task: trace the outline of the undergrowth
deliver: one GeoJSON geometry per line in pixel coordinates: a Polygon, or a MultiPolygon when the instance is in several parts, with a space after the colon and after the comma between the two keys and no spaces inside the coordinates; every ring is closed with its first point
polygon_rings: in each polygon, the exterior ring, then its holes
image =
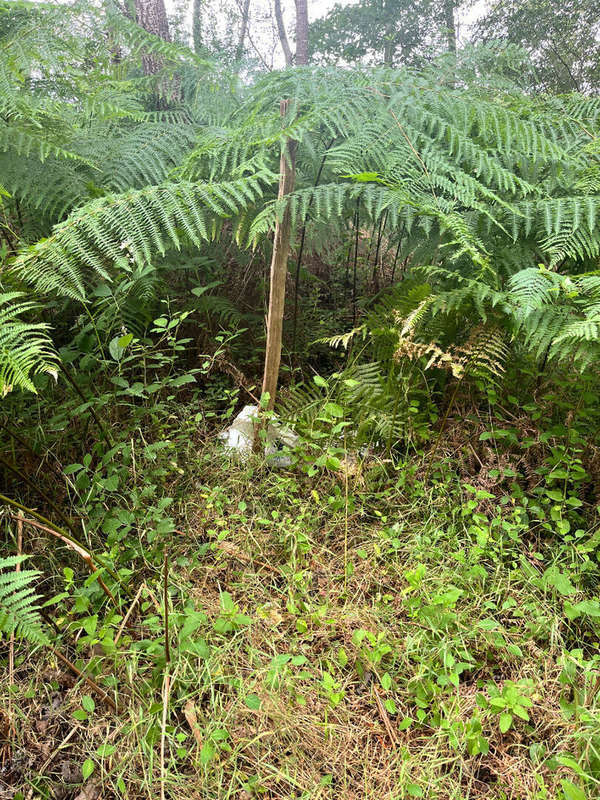
{"type": "MultiPolygon", "coordinates": [[[[65,470],[71,505],[87,504],[86,545],[107,568],[88,573],[84,563],[42,530],[25,526],[22,550],[44,569],[42,613],[58,649],[93,685],[75,674],[52,649],[14,644],[14,667],[1,679],[2,796],[81,798],[269,798],[579,798],[596,796],[600,769],[597,750],[600,739],[597,692],[600,681],[594,466],[597,456],[582,435],[597,413],[585,403],[565,422],[560,422],[569,387],[563,394],[546,393],[529,409],[512,406],[489,405],[487,418],[460,410],[448,420],[432,464],[432,448],[401,459],[336,450],[335,461],[315,469],[311,446],[289,469],[270,470],[254,456],[243,464],[228,456],[194,401],[165,401],[160,427],[134,427],[110,447],[104,442],[65,470]]],[[[6,533],[16,537],[16,520],[5,518],[6,533]]]]}

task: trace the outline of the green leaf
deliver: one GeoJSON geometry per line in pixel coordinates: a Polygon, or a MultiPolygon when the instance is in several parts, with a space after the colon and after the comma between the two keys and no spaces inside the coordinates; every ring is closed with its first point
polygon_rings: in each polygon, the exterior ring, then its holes
{"type": "Polygon", "coordinates": [[[575,759],[568,755],[565,755],[556,757],[556,762],[561,765],[569,768],[582,777],[585,777],[585,771],[581,766],[575,759]]]}
{"type": "Polygon", "coordinates": [[[88,758],[83,762],[82,767],[82,772],[83,780],[86,781],[91,775],[95,769],[95,765],[92,759],[88,758]]]}
{"type": "Polygon", "coordinates": [[[340,177],[352,179],[358,183],[373,182],[379,182],[379,172],[371,172],[366,171],[358,173],[352,173],[343,175],[340,177]]]}
{"type": "Polygon", "coordinates": [[[569,576],[565,573],[561,572],[557,567],[554,566],[547,569],[542,576],[543,583],[547,586],[554,587],[562,596],[569,596],[576,593],[576,589],[571,582],[569,576]]]}
{"type": "Polygon", "coordinates": [[[116,748],[115,746],[107,743],[100,745],[97,749],[97,754],[101,757],[106,757],[111,755],[115,752],[116,748]]]}
{"type": "Polygon", "coordinates": [[[64,467],[62,471],[64,475],[69,475],[79,471],[84,468],[82,464],[74,463],[64,467]]]}
{"type": "Polygon", "coordinates": [[[109,343],[109,351],[111,356],[115,361],[119,362],[123,357],[124,353],[124,349],[119,345],[119,341],[124,337],[115,336],[109,343]]]}
{"type": "Polygon", "coordinates": [[[122,349],[126,349],[133,339],[133,334],[130,333],[123,336],[118,339],[118,346],[122,349]]]}
{"type": "Polygon", "coordinates": [[[593,617],[600,617],[600,602],[596,600],[587,600],[576,604],[575,608],[577,612],[593,617]]]}
{"type": "Polygon", "coordinates": [[[501,733],[504,733],[508,731],[512,725],[513,717],[510,713],[501,713],[499,721],[499,725],[501,733]]]}
{"type": "Polygon", "coordinates": [[[169,386],[174,387],[178,387],[186,384],[195,383],[196,379],[194,375],[189,374],[185,374],[172,379],[169,382],[169,386]]]}
{"type": "Polygon", "coordinates": [[[344,414],[342,407],[337,404],[332,402],[328,402],[324,407],[324,410],[327,414],[336,418],[341,418],[344,414]]]}
{"type": "Polygon", "coordinates": [[[495,629],[500,625],[496,619],[490,617],[482,620],[477,623],[477,627],[484,630],[493,630],[495,629]]]}
{"type": "Polygon", "coordinates": [[[529,716],[526,710],[520,705],[514,705],[512,711],[518,716],[525,721],[529,721],[529,716]]]}
{"type": "Polygon", "coordinates": [[[225,591],[220,594],[221,607],[225,613],[233,613],[236,609],[236,607],[230,592],[225,591]]]}
{"type": "Polygon", "coordinates": [[[561,779],[561,786],[564,796],[564,800],[587,800],[585,792],[577,786],[570,781],[566,779],[561,779]]]}
{"type": "Polygon", "coordinates": [[[207,739],[203,744],[200,754],[200,760],[203,765],[208,764],[213,758],[215,754],[215,746],[213,742],[207,739]]]}
{"type": "Polygon", "coordinates": [[[195,611],[187,613],[183,627],[181,629],[179,636],[180,642],[182,642],[189,638],[197,629],[208,622],[208,617],[202,612],[195,611]]]}
{"type": "Polygon", "coordinates": [[[87,712],[92,713],[95,709],[95,703],[92,697],[88,695],[82,696],[82,706],[87,712]]]}
{"type": "Polygon", "coordinates": [[[464,590],[452,586],[448,591],[438,594],[433,598],[433,602],[438,605],[453,606],[464,593],[464,590]]]}
{"type": "Polygon", "coordinates": [[[245,699],[245,703],[248,708],[254,710],[259,710],[261,706],[261,702],[259,696],[255,694],[248,694],[245,699]]]}
{"type": "Polygon", "coordinates": [[[381,680],[381,685],[383,689],[387,691],[391,688],[392,684],[392,680],[388,672],[387,672],[382,675],[381,680]]]}

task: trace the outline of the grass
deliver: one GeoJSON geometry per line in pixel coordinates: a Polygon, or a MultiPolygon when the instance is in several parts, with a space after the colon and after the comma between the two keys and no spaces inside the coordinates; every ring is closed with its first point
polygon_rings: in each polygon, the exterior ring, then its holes
{"type": "MultiPolygon", "coordinates": [[[[119,703],[116,715],[84,681],[76,679],[49,651],[18,649],[12,688],[5,673],[0,683],[1,725],[0,797],[113,798],[285,798],[391,800],[414,797],[460,800],[469,798],[574,799],[596,796],[596,747],[599,740],[597,635],[593,616],[564,612],[594,596],[598,567],[576,547],[524,524],[513,497],[470,488],[450,473],[436,472],[426,490],[413,465],[349,464],[346,471],[310,477],[295,471],[268,472],[259,463],[235,464],[209,443],[177,473],[177,530],[140,541],[149,553],[167,551],[168,649],[165,645],[163,558],[135,559],[128,581],[138,600],[122,597],[120,609],[97,611],[99,589],[92,580],[85,587],[65,573],[66,613],[57,617],[66,654],[119,703]]],[[[37,554],[48,544],[29,533],[25,549],[37,554]]]]}

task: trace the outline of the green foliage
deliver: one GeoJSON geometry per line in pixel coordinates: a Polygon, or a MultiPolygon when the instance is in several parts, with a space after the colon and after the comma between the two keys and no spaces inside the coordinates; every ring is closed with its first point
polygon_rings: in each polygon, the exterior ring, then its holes
{"type": "Polygon", "coordinates": [[[0,634],[8,638],[12,634],[21,639],[25,639],[34,644],[45,644],[49,641],[42,627],[37,603],[39,599],[32,584],[40,574],[38,570],[29,569],[18,571],[14,568],[24,561],[26,557],[18,556],[0,558],[0,634]]]}
{"type": "Polygon", "coordinates": [[[0,395],[4,396],[14,389],[24,389],[35,391],[33,376],[37,373],[44,372],[56,375],[56,356],[47,332],[49,327],[46,323],[33,323],[23,320],[39,308],[31,300],[24,300],[21,292],[0,293],[0,395]]]}
{"type": "Polygon", "coordinates": [[[24,250],[12,263],[11,269],[16,275],[32,284],[40,291],[57,291],[83,301],[86,296],[84,269],[91,267],[99,277],[110,280],[108,269],[111,260],[115,265],[128,258],[138,264],[151,260],[153,252],[163,254],[168,246],[180,248],[183,241],[192,243],[198,247],[215,236],[217,228],[215,223],[225,217],[238,214],[246,204],[254,202],[261,194],[264,175],[259,174],[249,179],[217,184],[169,183],[115,195],[108,195],[88,203],[76,211],[64,222],[56,226],[51,236],[24,250]]]}
{"type": "MultiPolygon", "coordinates": [[[[472,331],[495,309],[504,314],[507,337],[564,362],[570,353],[583,366],[592,363],[597,332],[592,288],[580,289],[576,303],[566,292],[542,308],[522,307],[523,288],[541,258],[554,274],[577,276],[594,268],[600,251],[597,216],[597,153],[590,138],[598,123],[597,102],[588,97],[533,98],[511,88],[444,81],[428,71],[300,69],[260,77],[253,85],[222,91],[203,117],[189,76],[206,85],[207,64],[183,47],[156,40],[105,9],[72,8],[67,15],[107,25],[126,58],[117,70],[93,35],[89,43],[65,31],[65,20],[51,8],[21,5],[2,32],[7,58],[0,87],[7,128],[3,146],[7,166],[5,184],[17,203],[36,212],[37,223],[22,223],[22,238],[31,240],[13,258],[9,274],[38,291],[58,293],[83,303],[100,292],[103,315],[117,297],[110,285],[126,268],[145,278],[127,296],[149,299],[161,282],[150,274],[168,248],[192,251],[232,233],[239,245],[266,248],[277,218],[289,207],[294,231],[304,230],[309,246],[319,250],[363,225],[378,227],[387,248],[396,246],[411,268],[431,264],[425,276],[436,298],[418,313],[430,319],[443,310],[457,331],[461,314],[472,331]],[[163,87],[177,81],[182,91],[182,107],[147,112],[147,87],[133,70],[136,55],[143,50],[164,58],[163,87]],[[298,140],[296,190],[282,201],[275,198],[279,149],[284,136],[298,140]],[[57,73],[56,64],[65,46],[81,65],[94,52],[94,69],[90,75],[57,73]],[[277,110],[279,97],[294,98],[283,126],[277,110]],[[520,276],[510,252],[516,247],[521,254],[520,276]],[[24,78],[33,70],[42,77],[31,87],[24,78]],[[31,19],[39,24],[38,38],[31,38],[31,19]],[[37,147],[27,137],[42,137],[37,147]]],[[[145,313],[140,306],[126,318],[116,312],[126,332],[145,313]]],[[[223,306],[219,314],[230,324],[235,315],[223,306]]]]}
{"type": "Polygon", "coordinates": [[[447,34],[442,3],[430,0],[422,0],[418,3],[407,3],[402,0],[389,0],[383,3],[372,0],[362,0],[356,4],[344,5],[337,3],[326,16],[313,22],[310,28],[310,40],[313,57],[331,63],[359,63],[363,61],[385,63],[389,65],[421,63],[447,48],[447,34]]]}
{"type": "MultiPolygon", "coordinates": [[[[600,773],[598,707],[598,443],[599,241],[599,101],[582,95],[547,97],[516,89],[509,79],[523,54],[504,52],[497,75],[491,48],[424,69],[297,68],[238,79],[179,45],[153,38],[108,6],[30,4],[0,2],[0,133],[1,207],[0,386],[37,390],[36,396],[13,392],[2,401],[3,480],[22,504],[80,530],[97,568],[91,573],[65,542],[39,531],[31,551],[46,556],[46,608],[72,661],[117,701],[122,722],[105,738],[113,712],[91,684],[70,686],[66,713],[84,725],[70,742],[84,782],[101,775],[105,794],[154,796],[159,762],[167,793],[259,796],[386,797],[394,786],[407,797],[469,797],[475,792],[529,798],[593,795],[600,773]],[[277,416],[294,425],[298,444],[267,461],[250,453],[243,463],[224,451],[217,435],[259,386],[272,231],[287,209],[294,227],[277,416]],[[289,136],[297,142],[295,191],[278,199],[280,146],[289,136]],[[140,55],[151,53],[163,66],[156,76],[142,75],[140,55]],[[65,371],[55,382],[48,322],[65,371]],[[279,100],[292,99],[282,121],[279,100]]],[[[45,643],[32,571],[15,572],[16,558],[0,559],[0,628],[45,643]]],[[[37,690],[54,692],[59,686],[16,664],[8,707],[19,712],[14,754],[27,746],[37,690]]],[[[9,769],[39,796],[58,795],[56,773],[35,762],[12,759],[9,769]]]]}
{"type": "Polygon", "coordinates": [[[478,40],[493,41],[521,46],[531,55],[536,71],[529,76],[532,85],[551,92],[583,91],[597,85],[599,45],[597,35],[600,24],[600,15],[595,2],[563,3],[556,0],[528,0],[524,2],[510,1],[491,3],[477,23],[475,35],[478,40]]]}

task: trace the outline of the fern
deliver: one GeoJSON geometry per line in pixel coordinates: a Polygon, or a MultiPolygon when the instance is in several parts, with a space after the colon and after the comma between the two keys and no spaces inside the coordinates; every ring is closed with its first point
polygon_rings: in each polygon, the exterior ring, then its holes
{"type": "Polygon", "coordinates": [[[86,297],[85,275],[90,267],[101,279],[110,280],[110,264],[128,256],[138,264],[152,260],[153,253],[164,253],[168,247],[180,248],[183,241],[188,241],[199,247],[202,242],[215,238],[220,220],[237,215],[261,196],[264,182],[269,176],[259,174],[236,181],[213,184],[170,183],[103,197],[85,204],[62,223],[56,226],[51,236],[22,251],[11,265],[11,271],[43,292],[54,291],[83,301],[86,297]]]}
{"type": "MultiPolygon", "coordinates": [[[[489,363],[473,358],[489,381],[499,379],[507,342],[520,343],[540,358],[591,366],[598,336],[595,289],[577,278],[595,269],[600,255],[599,105],[596,97],[535,98],[491,78],[474,86],[462,78],[445,87],[431,71],[366,69],[296,68],[241,82],[184,47],[151,36],[110,6],[60,6],[0,0],[9,20],[0,40],[0,162],[9,213],[23,210],[20,234],[25,243],[9,266],[10,273],[35,291],[62,295],[92,306],[105,330],[144,328],[157,288],[166,275],[158,258],[170,248],[198,248],[228,232],[239,245],[269,250],[269,240],[278,219],[289,209],[295,234],[301,230],[306,252],[324,254],[356,235],[359,248],[367,227],[380,230],[382,242],[402,257],[409,279],[404,286],[370,304],[353,332],[338,335],[337,345],[365,349],[364,363],[380,365],[375,383],[397,396],[392,383],[403,369],[393,355],[412,347],[411,370],[465,372],[483,336],[492,335],[489,363]],[[278,162],[283,139],[297,141],[296,190],[282,200],[277,199],[278,162]],[[167,109],[149,110],[151,97],[175,81],[180,90],[167,109]],[[164,70],[155,77],[139,75],[141,53],[160,59],[164,70]],[[106,46],[105,32],[123,59],[115,67],[106,46]],[[278,100],[291,97],[289,112],[282,125],[278,100]],[[65,49],[74,68],[63,69],[65,49]]],[[[232,306],[215,297],[205,297],[197,308],[232,324],[238,319],[232,306]]],[[[23,374],[34,370],[34,357],[23,374]]]]}
{"type": "Polygon", "coordinates": [[[36,392],[33,377],[36,373],[45,372],[56,375],[56,357],[47,334],[48,326],[42,323],[31,323],[23,321],[20,317],[30,314],[37,309],[36,303],[26,300],[22,300],[23,294],[19,292],[0,293],[0,396],[4,396],[9,392],[18,388],[36,392]]]}
{"type": "Polygon", "coordinates": [[[48,644],[48,638],[43,629],[39,612],[38,597],[32,584],[40,574],[38,570],[31,569],[18,571],[14,568],[27,558],[23,556],[14,556],[6,558],[0,558],[0,635],[7,637],[13,634],[18,638],[25,639],[34,644],[48,644]]]}
{"type": "Polygon", "coordinates": [[[195,130],[191,125],[157,123],[134,125],[130,130],[110,142],[106,160],[103,165],[103,174],[97,182],[111,191],[122,192],[130,188],[134,188],[160,183],[166,179],[170,171],[178,165],[191,147],[195,137],[195,130]]]}

